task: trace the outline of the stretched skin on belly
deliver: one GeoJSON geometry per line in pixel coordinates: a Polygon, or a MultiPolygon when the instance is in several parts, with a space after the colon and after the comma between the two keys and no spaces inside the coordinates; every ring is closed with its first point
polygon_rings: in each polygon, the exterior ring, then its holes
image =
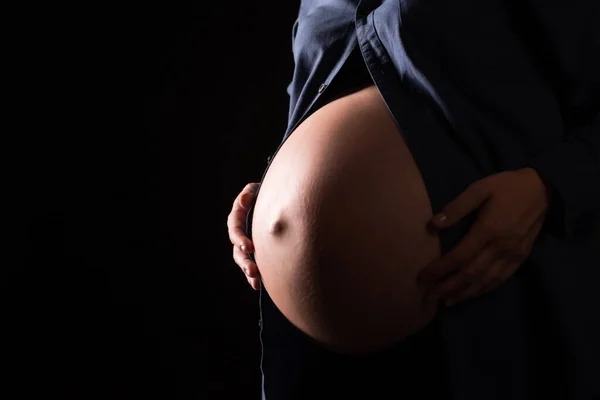
{"type": "Polygon", "coordinates": [[[276,305],[292,324],[327,348],[344,353],[365,353],[385,348],[420,330],[432,319],[436,307],[422,303],[422,294],[416,284],[416,276],[421,269],[440,254],[438,238],[425,228],[433,212],[423,180],[406,144],[376,87],[372,86],[327,104],[309,117],[297,128],[278,151],[268,170],[255,203],[252,228],[256,260],[265,287],[276,305]]]}

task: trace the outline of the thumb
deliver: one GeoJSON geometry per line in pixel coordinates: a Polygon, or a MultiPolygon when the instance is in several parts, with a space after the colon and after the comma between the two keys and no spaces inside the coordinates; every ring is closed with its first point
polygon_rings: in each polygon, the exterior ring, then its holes
{"type": "Polygon", "coordinates": [[[471,185],[450,203],[445,206],[441,211],[432,217],[431,222],[431,226],[436,229],[443,229],[448,228],[454,225],[463,218],[477,209],[490,197],[490,192],[484,189],[483,185],[479,183],[483,181],[478,181],[471,185]]]}

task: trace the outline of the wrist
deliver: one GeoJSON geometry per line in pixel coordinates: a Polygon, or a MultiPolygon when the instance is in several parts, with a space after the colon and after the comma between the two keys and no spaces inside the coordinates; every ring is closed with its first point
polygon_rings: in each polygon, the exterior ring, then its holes
{"type": "Polygon", "coordinates": [[[552,202],[553,196],[553,192],[551,187],[547,181],[536,169],[531,167],[524,168],[531,171],[533,177],[534,175],[541,185],[542,189],[543,189],[546,202],[547,206],[549,207],[552,202]]]}

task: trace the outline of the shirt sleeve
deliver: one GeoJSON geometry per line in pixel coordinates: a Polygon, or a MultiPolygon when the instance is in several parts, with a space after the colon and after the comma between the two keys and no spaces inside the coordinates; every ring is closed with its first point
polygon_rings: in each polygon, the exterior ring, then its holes
{"type": "Polygon", "coordinates": [[[534,59],[542,68],[559,101],[565,129],[563,142],[534,156],[527,164],[538,172],[552,193],[553,200],[548,215],[549,222],[559,234],[572,236],[577,224],[590,213],[600,209],[600,0],[527,0],[521,3],[523,8],[521,18],[529,25],[524,36],[534,59]]]}

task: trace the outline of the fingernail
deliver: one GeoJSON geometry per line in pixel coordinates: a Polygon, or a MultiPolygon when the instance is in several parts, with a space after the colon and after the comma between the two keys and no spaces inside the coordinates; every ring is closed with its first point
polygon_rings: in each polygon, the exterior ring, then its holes
{"type": "Polygon", "coordinates": [[[240,248],[243,252],[247,253],[247,248],[246,246],[242,244],[240,247],[240,248]]]}
{"type": "Polygon", "coordinates": [[[439,213],[433,217],[434,222],[437,224],[442,224],[447,221],[448,217],[444,214],[443,213],[439,213]]]}

